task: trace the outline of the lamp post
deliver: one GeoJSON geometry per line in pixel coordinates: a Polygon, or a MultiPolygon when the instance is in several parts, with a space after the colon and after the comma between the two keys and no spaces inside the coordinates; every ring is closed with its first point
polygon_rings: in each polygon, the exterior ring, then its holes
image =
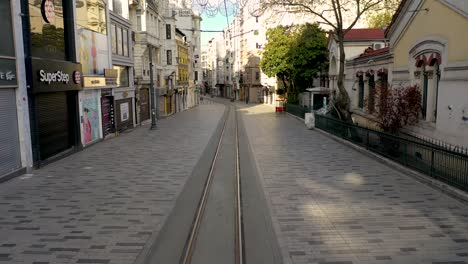
{"type": "Polygon", "coordinates": [[[150,81],[151,101],[151,125],[150,129],[152,130],[157,128],[156,122],[157,114],[157,99],[155,90],[154,85],[153,66],[153,49],[152,45],[148,45],[149,51],[149,57],[150,77],[150,81]]]}

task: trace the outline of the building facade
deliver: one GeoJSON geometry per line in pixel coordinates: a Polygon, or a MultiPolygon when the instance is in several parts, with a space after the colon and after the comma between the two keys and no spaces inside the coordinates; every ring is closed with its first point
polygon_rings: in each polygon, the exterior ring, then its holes
{"type": "Polygon", "coordinates": [[[21,16],[11,15],[21,13],[21,6],[19,1],[13,1],[9,0],[0,2],[0,20],[2,25],[5,38],[0,44],[0,182],[30,170],[32,166],[32,160],[31,143],[29,119],[29,111],[24,60],[24,53],[23,38],[22,34],[15,34],[15,32],[21,32],[22,28],[21,16]]]}

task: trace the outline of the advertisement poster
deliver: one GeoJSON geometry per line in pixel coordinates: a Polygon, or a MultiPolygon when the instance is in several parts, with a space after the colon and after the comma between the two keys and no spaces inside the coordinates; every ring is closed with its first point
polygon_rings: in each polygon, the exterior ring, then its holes
{"type": "Polygon", "coordinates": [[[127,103],[124,103],[120,104],[121,121],[123,122],[128,120],[129,118],[129,104],[127,103]]]}
{"type": "Polygon", "coordinates": [[[109,62],[109,58],[107,48],[107,36],[102,34],[81,28],[78,31],[79,38],[78,45],[79,58],[82,68],[83,74],[88,75],[100,75],[104,74],[104,69],[108,67],[109,62]]]}
{"type": "Polygon", "coordinates": [[[85,145],[98,139],[99,137],[99,119],[98,104],[98,100],[94,93],[85,93],[81,101],[82,105],[82,111],[81,120],[83,135],[82,134],[83,144],[85,145]]]}

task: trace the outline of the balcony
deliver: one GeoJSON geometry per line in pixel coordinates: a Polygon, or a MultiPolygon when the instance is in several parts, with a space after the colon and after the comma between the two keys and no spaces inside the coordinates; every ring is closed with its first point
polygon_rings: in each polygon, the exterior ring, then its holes
{"type": "Polygon", "coordinates": [[[159,37],[146,31],[141,31],[139,32],[135,32],[135,42],[136,44],[145,45],[150,44],[156,47],[161,47],[161,43],[159,37]]]}

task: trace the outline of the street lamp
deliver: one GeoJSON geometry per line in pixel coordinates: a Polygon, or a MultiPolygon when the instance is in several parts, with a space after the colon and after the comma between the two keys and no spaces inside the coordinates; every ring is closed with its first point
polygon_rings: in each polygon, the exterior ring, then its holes
{"type": "Polygon", "coordinates": [[[150,76],[150,80],[151,102],[151,125],[150,130],[156,129],[157,127],[156,123],[157,105],[157,92],[155,92],[154,84],[153,67],[154,66],[153,61],[153,47],[152,45],[148,45],[149,51],[149,58],[150,76]]]}

